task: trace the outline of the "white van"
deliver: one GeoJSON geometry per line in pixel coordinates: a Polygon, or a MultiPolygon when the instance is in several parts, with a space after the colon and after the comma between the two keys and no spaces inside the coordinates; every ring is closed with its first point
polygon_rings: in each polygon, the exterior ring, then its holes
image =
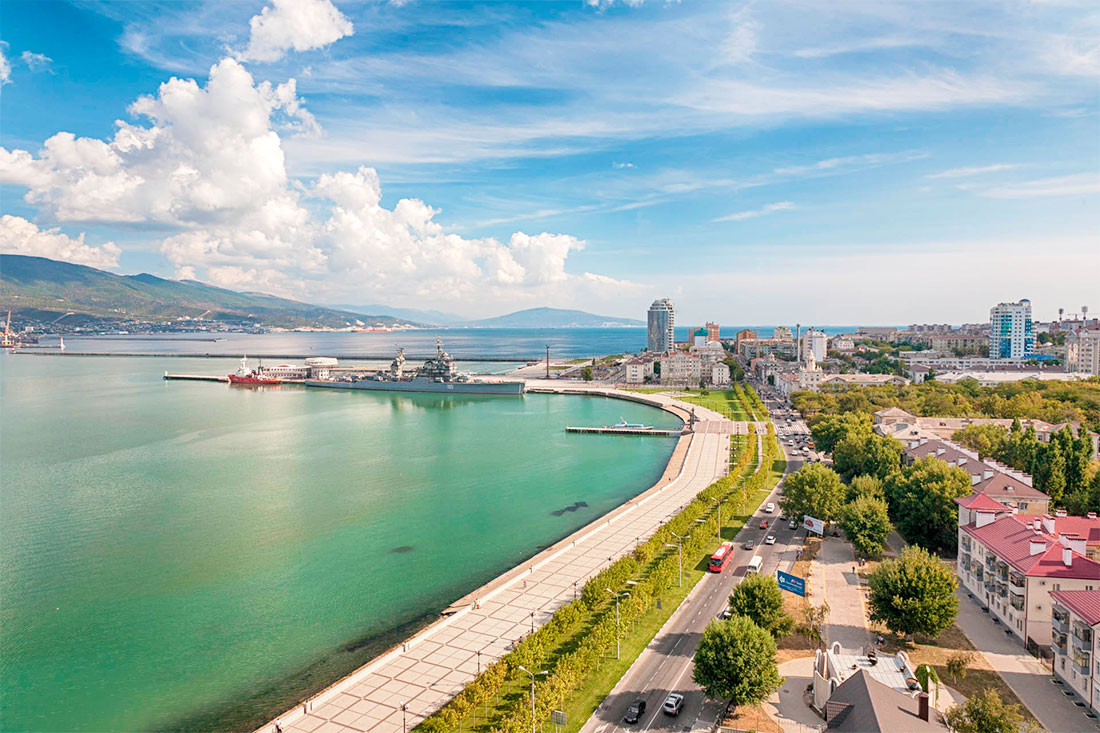
{"type": "Polygon", "coordinates": [[[766,504],[765,508],[765,512],[768,513],[773,513],[775,509],[775,507],[774,503],[770,502],[766,504]]]}
{"type": "Polygon", "coordinates": [[[762,563],[762,559],[758,554],[750,560],[746,569],[746,575],[757,573],[759,573],[762,563]]]}

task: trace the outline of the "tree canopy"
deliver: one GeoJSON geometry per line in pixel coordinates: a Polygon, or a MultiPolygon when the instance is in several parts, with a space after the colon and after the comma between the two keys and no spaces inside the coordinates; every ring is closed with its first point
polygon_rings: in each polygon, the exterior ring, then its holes
{"type": "Polygon", "coordinates": [[[955,594],[957,580],[950,568],[923,548],[911,546],[905,549],[896,560],[885,560],[871,575],[869,581],[870,590],[869,597],[870,620],[884,623],[893,632],[908,635],[918,633],[933,637],[953,624],[958,612],[958,600],[955,594]]]}
{"type": "Polygon", "coordinates": [[[988,687],[967,699],[963,704],[954,706],[948,710],[945,717],[951,729],[957,733],[1019,733],[1025,720],[1019,706],[1014,704],[1006,704],[995,690],[988,687]]]}
{"type": "Polygon", "coordinates": [[[833,461],[835,469],[847,480],[859,475],[870,475],[882,478],[899,467],[902,448],[901,444],[895,439],[872,433],[853,433],[842,439],[833,449],[833,461]]]}
{"type": "Polygon", "coordinates": [[[848,539],[857,551],[868,557],[878,557],[884,549],[892,525],[889,519],[887,505],[882,499],[865,496],[861,496],[854,501],[846,505],[842,511],[840,525],[848,539]]]}
{"type": "Polygon", "coordinates": [[[784,512],[798,519],[806,514],[825,521],[831,521],[839,517],[841,507],[844,501],[846,490],[837,473],[823,464],[813,463],[804,466],[786,478],[780,503],[784,512]]]}
{"type": "Polygon", "coordinates": [[[793,627],[795,621],[785,612],[782,592],[774,578],[759,574],[754,574],[746,577],[734,590],[729,599],[730,608],[733,614],[747,617],[774,637],[778,638],[788,635],[793,627]]]}
{"type": "Polygon", "coordinates": [[[954,499],[969,495],[972,489],[971,479],[967,472],[929,455],[889,475],[884,482],[884,492],[893,518],[899,530],[909,541],[931,550],[953,552],[957,545],[957,530],[958,507],[954,499]]]}
{"type": "Polygon", "coordinates": [[[869,412],[845,412],[838,414],[826,416],[815,422],[811,429],[812,436],[816,447],[820,450],[827,452],[832,452],[837,443],[852,434],[871,434],[871,417],[869,412]]]}
{"type": "Polygon", "coordinates": [[[716,700],[730,700],[737,706],[759,704],[780,688],[783,680],[778,673],[776,661],[776,644],[773,636],[745,616],[735,616],[726,621],[712,621],[704,631],[696,649],[693,674],[694,681],[702,687],[707,697],[716,700]]]}

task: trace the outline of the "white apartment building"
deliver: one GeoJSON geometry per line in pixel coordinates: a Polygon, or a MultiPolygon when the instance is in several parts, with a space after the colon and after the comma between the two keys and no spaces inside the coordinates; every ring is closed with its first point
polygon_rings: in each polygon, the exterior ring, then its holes
{"type": "Polygon", "coordinates": [[[1052,650],[1054,657],[1052,666],[1055,676],[1078,695],[1093,714],[1100,715],[1100,590],[1055,590],[1050,593],[1053,604],[1052,613],[1052,650]]]}
{"type": "Polygon", "coordinates": [[[661,357],[661,382],[671,384],[697,384],[703,374],[704,363],[702,358],[697,354],[680,351],[673,351],[661,357]]]}
{"type": "Polygon", "coordinates": [[[790,341],[794,338],[792,330],[786,326],[778,326],[774,328],[772,338],[778,340],[785,340],[790,341]]]}
{"type": "Polygon", "coordinates": [[[802,348],[801,357],[805,362],[811,357],[818,362],[824,361],[826,357],[826,350],[827,338],[826,334],[822,331],[814,329],[808,329],[802,335],[802,348]]]}
{"type": "Polygon", "coordinates": [[[1033,351],[1035,340],[1033,329],[1031,302],[1025,298],[1015,303],[1001,303],[993,307],[990,312],[990,331],[989,356],[994,359],[1013,358],[1022,358],[1033,351]]]}
{"type": "Polygon", "coordinates": [[[1088,556],[1090,544],[1094,553],[1100,549],[1100,521],[1094,514],[1086,517],[1020,515],[985,494],[978,493],[955,500],[959,507],[959,525],[957,574],[962,588],[967,591],[1034,654],[1048,654],[1052,640],[1052,590],[1100,590],[1100,562],[1088,556]]]}
{"type": "Polygon", "coordinates": [[[1100,375],[1100,329],[1093,330],[1079,330],[1066,335],[1066,358],[1065,365],[1067,371],[1085,373],[1092,375],[1100,375]]]}

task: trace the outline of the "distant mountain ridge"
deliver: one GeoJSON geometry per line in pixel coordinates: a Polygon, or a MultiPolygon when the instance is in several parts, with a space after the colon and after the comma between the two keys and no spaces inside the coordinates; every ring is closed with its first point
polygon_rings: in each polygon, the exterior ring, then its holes
{"type": "Polygon", "coordinates": [[[424,310],[409,308],[393,307],[379,304],[357,305],[338,304],[330,307],[340,310],[371,315],[381,315],[418,322],[423,324],[444,325],[450,325],[467,321],[465,317],[450,313],[434,310],[424,310]]]}
{"type": "Polygon", "coordinates": [[[243,293],[216,287],[192,280],[169,280],[146,273],[130,276],[118,275],[90,267],[38,257],[0,253],[0,310],[12,310],[14,316],[29,320],[48,323],[65,318],[68,325],[139,321],[168,321],[184,318],[214,320],[245,325],[292,328],[325,327],[340,328],[362,324],[390,326],[408,321],[390,316],[353,313],[259,293],[243,293]]]}
{"type": "Polygon", "coordinates": [[[645,326],[644,322],[640,320],[597,315],[578,310],[561,309],[546,307],[538,307],[519,311],[493,318],[465,321],[458,325],[468,327],[495,328],[590,328],[613,327],[630,327],[645,326]]]}

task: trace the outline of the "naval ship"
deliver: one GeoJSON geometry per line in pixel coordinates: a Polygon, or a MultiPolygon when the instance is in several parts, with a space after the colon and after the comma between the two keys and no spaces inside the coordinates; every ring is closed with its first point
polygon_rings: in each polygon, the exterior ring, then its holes
{"type": "Polygon", "coordinates": [[[347,375],[325,380],[304,380],[307,386],[343,389],[350,389],[458,394],[498,394],[517,395],[525,393],[524,381],[487,381],[475,380],[457,370],[452,356],[443,350],[441,339],[437,338],[437,349],[435,357],[427,360],[420,368],[406,369],[404,348],[399,349],[387,372],[367,375],[347,375]]]}

